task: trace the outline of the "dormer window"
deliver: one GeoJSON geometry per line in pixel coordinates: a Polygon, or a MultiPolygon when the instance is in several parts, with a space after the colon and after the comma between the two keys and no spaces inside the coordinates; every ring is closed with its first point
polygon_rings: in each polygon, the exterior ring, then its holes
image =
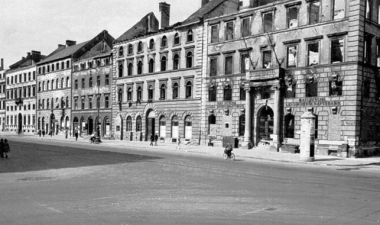
{"type": "Polygon", "coordinates": [[[189,30],[187,34],[187,42],[193,42],[193,31],[191,30],[189,30]]]}

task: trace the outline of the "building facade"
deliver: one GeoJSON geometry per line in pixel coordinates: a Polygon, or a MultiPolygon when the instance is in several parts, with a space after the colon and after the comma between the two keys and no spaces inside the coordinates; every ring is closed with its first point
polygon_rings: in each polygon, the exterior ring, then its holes
{"type": "Polygon", "coordinates": [[[4,69],[4,62],[3,58],[1,58],[0,65],[0,131],[2,131],[3,132],[5,128],[6,112],[6,71],[8,71],[4,69]]]}
{"type": "Polygon", "coordinates": [[[107,31],[103,31],[92,40],[82,49],[73,55],[73,71],[71,88],[72,86],[72,125],[73,129],[77,129],[80,135],[90,135],[97,131],[99,126],[100,137],[111,137],[112,108],[111,97],[112,73],[112,45],[114,38],[109,35],[107,31]]]}
{"type": "Polygon", "coordinates": [[[208,130],[208,135],[203,141],[211,140],[216,144],[222,144],[223,139],[232,137],[237,146],[250,147],[260,144],[271,144],[276,150],[293,151],[300,141],[301,115],[307,111],[312,111],[316,117],[315,142],[315,154],[335,154],[343,156],[359,156],[375,149],[379,139],[378,132],[379,126],[377,116],[379,86],[375,55],[379,53],[375,43],[379,35],[378,22],[378,4],[373,1],[347,1],[341,0],[317,1],[246,1],[239,7],[239,12],[206,20],[207,36],[205,47],[208,58],[203,67],[203,92],[207,93],[202,102],[202,130],[208,130]]]}
{"type": "Polygon", "coordinates": [[[6,83],[7,87],[6,94],[6,120],[5,131],[20,134],[35,134],[36,130],[36,64],[45,57],[39,51],[33,51],[28,53],[27,57],[23,57],[21,60],[10,66],[6,73],[6,83]]]}
{"type": "Polygon", "coordinates": [[[201,87],[202,79],[201,75],[204,32],[202,18],[219,8],[226,6],[221,12],[229,9],[225,1],[213,1],[209,3],[205,2],[200,9],[184,21],[169,27],[170,15],[170,5],[166,3],[159,4],[161,14],[160,21],[161,26],[159,30],[159,23],[153,13],[149,14],[115,41],[114,50],[113,116],[114,134],[116,138],[131,141],[146,141],[156,134],[159,136],[160,141],[174,143],[180,138],[184,142],[192,142],[199,143],[201,132],[200,125],[201,87]]]}

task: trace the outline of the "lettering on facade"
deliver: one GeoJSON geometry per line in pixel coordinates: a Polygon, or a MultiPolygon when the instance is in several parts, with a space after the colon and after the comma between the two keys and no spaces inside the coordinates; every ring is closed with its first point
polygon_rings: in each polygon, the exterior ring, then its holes
{"type": "Polygon", "coordinates": [[[243,108],[246,106],[243,104],[237,104],[236,102],[232,102],[222,101],[221,102],[217,102],[217,105],[210,105],[206,107],[209,109],[226,108],[237,108],[235,107],[239,108],[239,107],[243,108]]]}
{"type": "Polygon", "coordinates": [[[340,106],[342,102],[338,101],[326,101],[326,99],[324,98],[302,98],[297,100],[299,101],[297,102],[290,102],[286,103],[286,107],[298,107],[315,106],[340,106]]]}

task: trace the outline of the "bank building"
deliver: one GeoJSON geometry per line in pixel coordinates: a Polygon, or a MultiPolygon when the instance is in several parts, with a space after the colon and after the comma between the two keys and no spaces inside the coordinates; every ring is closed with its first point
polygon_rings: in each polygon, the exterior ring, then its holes
{"type": "Polygon", "coordinates": [[[201,127],[203,144],[220,146],[224,143],[231,142],[237,147],[248,148],[259,145],[270,145],[274,151],[295,152],[300,142],[301,114],[311,110],[315,116],[315,154],[320,155],[335,154],[344,157],[357,157],[379,153],[380,121],[379,99],[380,93],[379,65],[380,29],[379,1],[342,0],[270,1],[241,1],[236,12],[204,20],[207,33],[204,48],[207,55],[202,68],[202,90],[201,127]]]}

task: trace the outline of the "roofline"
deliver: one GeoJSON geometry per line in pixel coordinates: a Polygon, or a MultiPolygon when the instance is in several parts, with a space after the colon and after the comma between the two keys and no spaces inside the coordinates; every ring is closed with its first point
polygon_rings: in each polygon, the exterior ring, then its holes
{"type": "Polygon", "coordinates": [[[32,65],[19,68],[11,69],[6,70],[6,73],[12,73],[18,71],[16,72],[23,70],[29,69],[33,67],[37,67],[37,64],[32,65]]]}
{"type": "Polygon", "coordinates": [[[36,66],[38,66],[46,64],[51,63],[64,59],[68,58],[72,59],[72,53],[71,55],[64,57],[63,57],[49,61],[45,62],[37,63],[36,66]]]}

